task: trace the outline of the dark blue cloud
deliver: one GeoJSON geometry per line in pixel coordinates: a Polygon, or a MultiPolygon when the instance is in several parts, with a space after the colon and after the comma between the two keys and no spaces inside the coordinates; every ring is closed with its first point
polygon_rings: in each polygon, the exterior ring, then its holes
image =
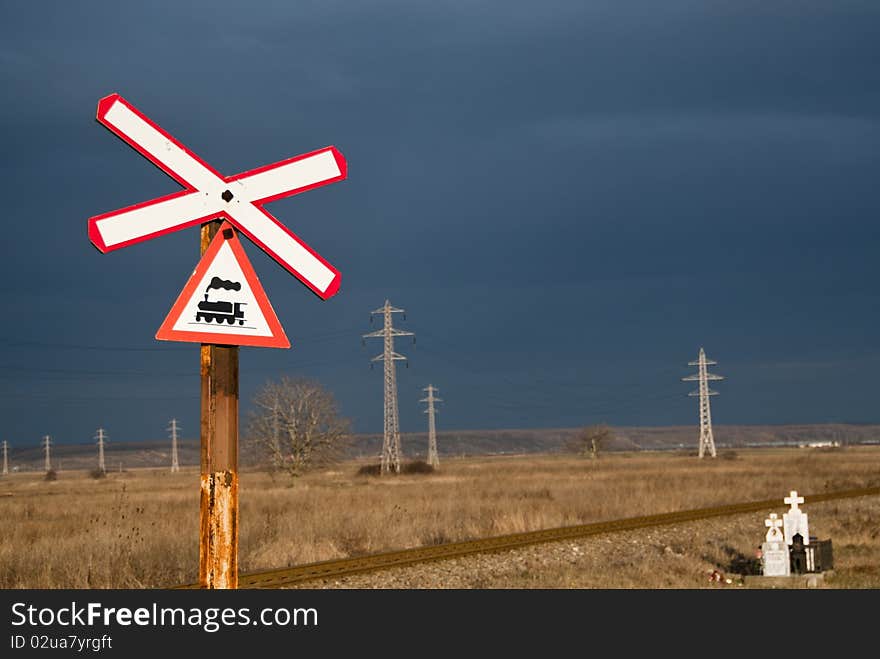
{"type": "Polygon", "coordinates": [[[398,373],[403,430],[421,429],[420,389],[432,382],[446,401],[440,427],[565,426],[602,420],[622,424],[689,423],[696,411],[680,378],[702,344],[729,379],[719,384],[714,417],[718,423],[877,421],[873,379],[880,347],[876,339],[880,110],[877,33],[880,11],[872,2],[679,2],[437,2],[187,3],[22,3],[7,11],[0,32],[0,80],[8,100],[0,108],[6,253],[0,268],[8,314],[0,354],[5,426],[11,443],[36,442],[47,432],[64,441],[86,440],[103,424],[118,439],[158,438],[173,415],[194,433],[198,422],[196,347],[155,342],[152,336],[198,259],[193,229],[102,256],[87,243],[85,218],[176,190],[178,185],[94,121],[97,99],[116,90],[222,172],[230,174],[334,143],[349,160],[350,180],[271,204],[271,211],[343,272],[341,293],[323,304],[252,245],[245,246],[294,345],[290,351],[242,350],[242,407],[265,379],[289,373],[316,376],[333,389],[360,431],[381,431],[381,375],[367,366],[380,347],[359,345],[371,311],[388,298],[405,309],[419,343],[398,347],[412,362],[398,373]]]}

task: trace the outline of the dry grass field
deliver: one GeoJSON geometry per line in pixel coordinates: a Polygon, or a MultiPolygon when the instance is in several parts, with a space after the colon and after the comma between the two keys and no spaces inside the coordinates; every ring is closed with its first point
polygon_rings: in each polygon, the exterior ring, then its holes
{"type": "MultiPolygon", "coordinates": [[[[598,461],[563,455],[445,459],[439,473],[378,478],[357,475],[358,463],[350,462],[291,481],[254,471],[241,474],[240,570],[250,571],[373,552],[654,513],[779,497],[778,514],[786,508],[781,499],[792,489],[809,494],[880,484],[880,447],[851,447],[838,450],[800,449],[755,449],[721,454],[714,460],[673,453],[607,453],[598,461]]],[[[145,469],[118,473],[96,481],[84,472],[61,472],[57,481],[47,483],[39,474],[16,474],[0,478],[0,588],[152,588],[197,581],[198,472],[145,469]]],[[[594,587],[693,588],[705,581],[695,574],[714,562],[721,567],[734,555],[752,556],[763,538],[763,514],[735,523],[715,523],[674,536],[669,529],[654,529],[643,538],[627,535],[631,548],[647,542],[660,547],[649,568],[639,569],[639,551],[615,552],[615,559],[596,559],[588,567],[602,577],[584,581],[557,567],[534,566],[493,580],[473,580],[470,587],[594,587]],[[691,552],[696,562],[684,569],[678,558],[691,552]]],[[[836,572],[832,587],[880,588],[880,497],[806,505],[813,535],[834,540],[836,572]]],[[[608,535],[582,541],[600,547],[614,543],[608,535]]]]}

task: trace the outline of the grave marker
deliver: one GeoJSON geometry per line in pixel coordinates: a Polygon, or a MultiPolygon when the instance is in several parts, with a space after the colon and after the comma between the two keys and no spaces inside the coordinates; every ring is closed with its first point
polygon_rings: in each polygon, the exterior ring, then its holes
{"type": "Polygon", "coordinates": [[[800,534],[803,539],[803,544],[808,545],[810,541],[808,522],[808,516],[797,505],[804,503],[804,498],[798,496],[797,491],[790,491],[790,496],[784,498],[784,503],[790,504],[790,510],[783,515],[784,533],[785,541],[790,547],[793,543],[794,534],[800,534]]]}
{"type": "Polygon", "coordinates": [[[790,576],[790,558],[788,546],[785,542],[783,534],[779,528],[783,523],[776,513],[770,513],[769,518],[765,520],[765,524],[768,528],[765,541],[762,545],[763,576],[790,576]]]}

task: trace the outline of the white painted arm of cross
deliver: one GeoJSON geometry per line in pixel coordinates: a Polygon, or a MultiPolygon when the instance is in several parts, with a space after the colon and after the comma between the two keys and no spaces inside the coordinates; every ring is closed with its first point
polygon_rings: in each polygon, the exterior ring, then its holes
{"type": "Polygon", "coordinates": [[[333,146],[230,177],[223,177],[118,95],[114,94],[101,100],[98,106],[98,120],[185,187],[182,191],[89,219],[89,234],[93,243],[103,253],[186,227],[225,216],[238,228],[322,298],[327,299],[339,289],[340,273],[263,208],[262,204],[345,178],[347,174],[345,159],[333,146]]]}

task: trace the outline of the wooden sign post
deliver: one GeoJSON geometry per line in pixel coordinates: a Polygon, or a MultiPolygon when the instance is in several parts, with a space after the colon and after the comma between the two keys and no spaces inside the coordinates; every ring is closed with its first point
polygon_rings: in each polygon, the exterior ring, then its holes
{"type": "MultiPolygon", "coordinates": [[[[201,398],[199,581],[202,588],[238,588],[238,531],[239,517],[238,494],[238,445],[239,347],[230,345],[202,344],[200,350],[201,398]]],[[[222,224],[219,220],[202,224],[200,238],[200,254],[204,254],[222,224]]]]}

